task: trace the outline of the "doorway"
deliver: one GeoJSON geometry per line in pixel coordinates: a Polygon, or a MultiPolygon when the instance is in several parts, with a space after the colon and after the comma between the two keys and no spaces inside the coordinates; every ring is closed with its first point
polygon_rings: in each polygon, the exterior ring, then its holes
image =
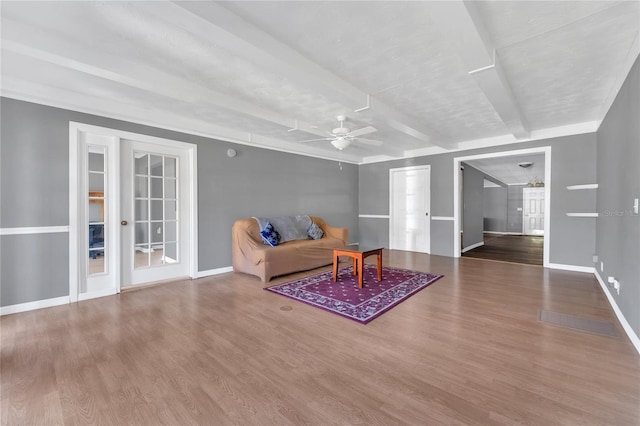
{"type": "Polygon", "coordinates": [[[195,179],[196,145],[77,123],[70,123],[70,272],[70,300],[75,301],[116,294],[124,287],[185,277],[195,277],[197,269],[196,224],[196,183],[195,179]]]}
{"type": "Polygon", "coordinates": [[[501,255],[515,259],[522,258],[528,260],[522,263],[540,264],[548,268],[551,236],[549,211],[551,148],[547,147],[535,148],[454,158],[454,233],[456,237],[453,242],[455,257],[460,257],[464,251],[465,257],[482,257],[480,252],[497,256],[496,260],[500,260],[501,255]],[[528,241],[524,228],[526,219],[524,199],[526,188],[533,185],[545,185],[533,189],[536,197],[533,208],[535,215],[534,230],[530,233],[536,241],[528,241]],[[476,198],[472,198],[476,208],[467,208],[461,189],[464,184],[464,192],[475,191],[476,198]],[[459,171],[461,165],[469,165],[469,171],[465,167],[464,182],[459,171]],[[528,173],[519,173],[525,170],[533,173],[530,178],[522,179],[528,173]],[[475,226],[469,229],[469,236],[465,226],[472,221],[475,226]],[[468,176],[478,178],[467,183],[468,176]],[[464,230],[464,244],[461,240],[460,234],[464,230]],[[523,161],[531,158],[535,161],[523,161]],[[509,248],[513,248],[513,252],[509,253],[509,248]],[[464,227],[462,220],[464,210],[464,227]]]}
{"type": "Polygon", "coordinates": [[[390,249],[430,253],[430,165],[390,169],[390,210],[389,243],[390,249]]]}

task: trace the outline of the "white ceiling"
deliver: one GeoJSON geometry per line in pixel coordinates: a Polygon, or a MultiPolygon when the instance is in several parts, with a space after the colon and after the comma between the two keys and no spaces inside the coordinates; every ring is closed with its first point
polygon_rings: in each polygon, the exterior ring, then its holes
{"type": "Polygon", "coordinates": [[[2,95],[246,144],[359,163],[593,131],[599,126],[639,51],[640,1],[502,1],[462,2],[322,1],[128,2],[124,1],[42,2],[0,2],[2,18],[2,95]],[[378,147],[353,144],[340,153],[328,142],[299,143],[303,140],[323,137],[338,124],[334,118],[341,113],[348,117],[345,126],[353,130],[370,125],[379,130],[365,137],[385,142],[378,147]]]}
{"type": "Polygon", "coordinates": [[[507,185],[513,185],[526,184],[535,179],[544,181],[545,173],[545,158],[544,154],[529,154],[523,155],[501,157],[466,161],[464,162],[480,170],[507,185]],[[523,168],[518,164],[527,162],[534,163],[529,167],[523,168]]]}

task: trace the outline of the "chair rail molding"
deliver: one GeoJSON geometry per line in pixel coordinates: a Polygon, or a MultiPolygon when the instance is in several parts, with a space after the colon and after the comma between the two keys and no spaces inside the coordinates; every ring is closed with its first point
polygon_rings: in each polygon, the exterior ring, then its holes
{"type": "Polygon", "coordinates": [[[69,232],[69,226],[52,226],[30,227],[14,227],[0,228],[0,235],[20,235],[35,234],[58,233],[64,233],[69,232]]]}
{"type": "Polygon", "coordinates": [[[385,219],[389,219],[390,216],[388,215],[383,215],[365,214],[359,214],[358,218],[368,218],[385,219]]]}

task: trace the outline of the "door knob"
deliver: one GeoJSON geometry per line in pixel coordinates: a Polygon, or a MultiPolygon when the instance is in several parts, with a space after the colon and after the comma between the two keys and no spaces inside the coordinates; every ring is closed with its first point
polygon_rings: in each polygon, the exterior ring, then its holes
{"type": "Polygon", "coordinates": [[[122,220],[121,223],[121,225],[125,226],[129,223],[125,220],[122,220]]]}

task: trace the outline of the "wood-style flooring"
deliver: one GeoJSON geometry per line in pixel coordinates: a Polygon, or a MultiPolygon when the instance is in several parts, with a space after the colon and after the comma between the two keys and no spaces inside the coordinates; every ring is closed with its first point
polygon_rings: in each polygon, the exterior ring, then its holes
{"type": "MultiPolygon", "coordinates": [[[[449,258],[396,251],[384,251],[384,265],[444,274],[444,278],[406,300],[366,326],[264,290],[258,278],[234,273],[164,284],[64,306],[1,317],[0,421],[5,425],[31,424],[52,425],[192,425],[277,425],[298,424],[321,425],[441,425],[640,425],[640,357],[616,320],[603,292],[592,275],[508,263],[449,258]],[[540,309],[615,323],[620,339],[555,326],[538,320],[540,309]]],[[[313,272],[271,280],[270,286],[313,272]]]]}
{"type": "Polygon", "coordinates": [[[463,257],[467,257],[508,262],[520,263],[534,265],[543,265],[543,251],[544,237],[540,236],[507,235],[484,233],[484,245],[471,250],[462,254],[463,257]]]}

